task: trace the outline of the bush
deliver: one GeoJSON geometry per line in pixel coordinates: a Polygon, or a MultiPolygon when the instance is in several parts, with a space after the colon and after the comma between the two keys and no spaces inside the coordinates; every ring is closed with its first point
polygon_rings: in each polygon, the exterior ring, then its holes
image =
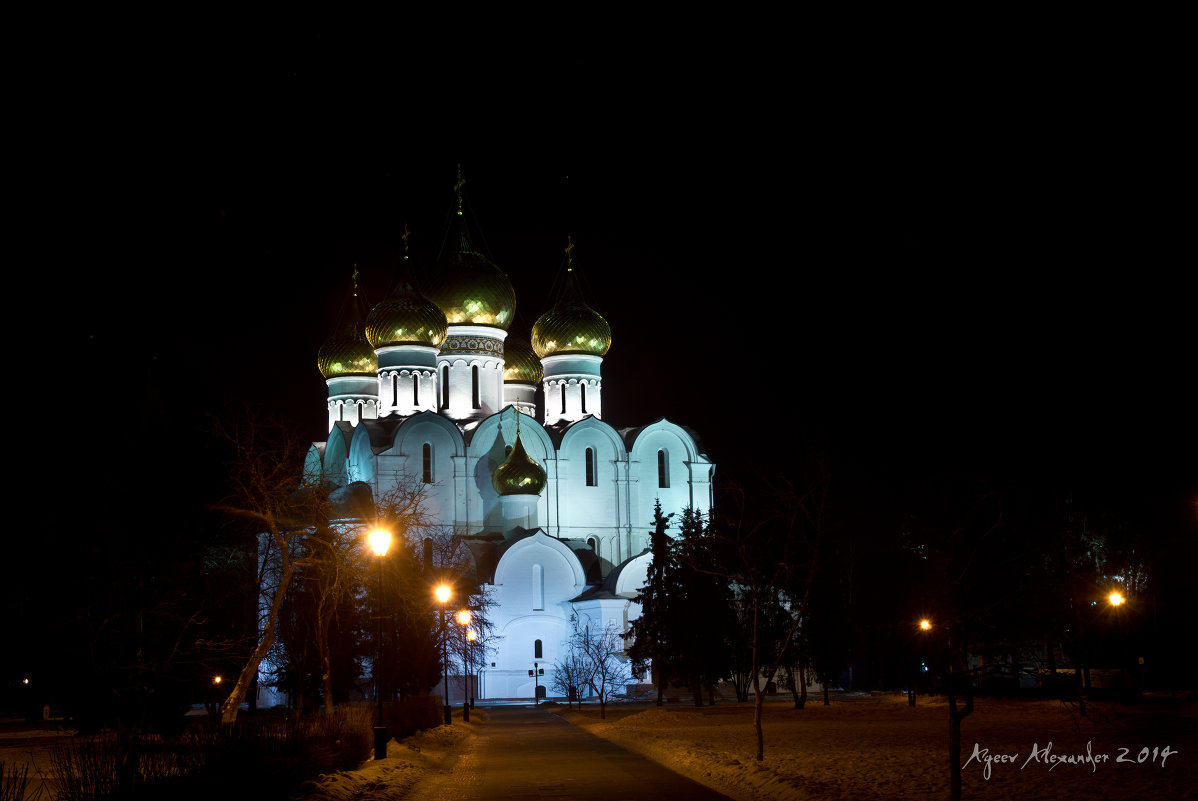
{"type": "Polygon", "coordinates": [[[25,801],[28,787],[28,766],[23,766],[19,769],[14,768],[10,770],[6,769],[5,763],[0,762],[0,801],[25,801]]]}
{"type": "Polygon", "coordinates": [[[245,717],[232,726],[195,728],[174,739],[146,737],[122,744],[113,736],[91,738],[54,750],[51,761],[64,801],[91,801],[95,799],[209,799],[235,785],[241,795],[264,800],[288,798],[306,781],[321,774],[357,768],[370,754],[372,745],[372,709],[360,706],[301,717],[245,717]]]}
{"type": "Polygon", "coordinates": [[[383,724],[387,729],[389,737],[402,739],[422,730],[434,728],[444,723],[444,716],[441,698],[429,695],[404,697],[397,701],[385,703],[383,711],[383,724]]]}

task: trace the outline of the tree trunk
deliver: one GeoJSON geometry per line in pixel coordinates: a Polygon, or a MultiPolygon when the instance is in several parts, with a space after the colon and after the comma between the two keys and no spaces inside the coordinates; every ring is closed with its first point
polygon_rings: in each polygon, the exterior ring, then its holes
{"type": "Polygon", "coordinates": [[[764,689],[761,685],[761,681],[758,671],[758,598],[754,593],[753,609],[752,658],[751,656],[753,686],[755,691],[754,710],[754,727],[756,736],[757,748],[755,757],[757,761],[764,761],[764,746],[762,724],[762,711],[764,696],[764,689]]]}
{"type": "Polygon", "coordinates": [[[261,662],[269,652],[276,639],[278,617],[294,569],[288,552],[286,542],[280,542],[282,565],[282,572],[272,600],[271,608],[264,626],[261,638],[246,664],[242,668],[228,696],[221,706],[221,723],[227,725],[236,721],[240,705],[256,675],[261,662]]]}
{"type": "Polygon", "coordinates": [[[797,708],[804,709],[808,694],[807,670],[805,664],[800,664],[798,669],[800,688],[800,693],[797,708]]]}

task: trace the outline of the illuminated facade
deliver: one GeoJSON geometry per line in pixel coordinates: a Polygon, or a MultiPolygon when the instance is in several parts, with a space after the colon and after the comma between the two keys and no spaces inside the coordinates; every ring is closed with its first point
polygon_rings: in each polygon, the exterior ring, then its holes
{"type": "Polygon", "coordinates": [[[307,469],[338,485],[364,481],[379,498],[402,476],[423,480],[432,518],[462,538],[495,605],[488,613],[493,629],[478,677],[477,698],[533,698],[535,684],[551,684],[553,663],[564,656],[572,613],[577,612],[602,626],[612,621],[623,631],[641,612],[633,600],[647,575],[649,538],[657,500],[667,514],[688,507],[710,511],[713,467],[693,432],[664,419],[632,428],[616,428],[602,419],[601,365],[613,338],[606,320],[585,303],[577,285],[571,246],[566,248],[565,283],[555,304],[537,319],[528,337],[510,332],[517,298],[506,275],[475,247],[462,212],[459,187],[456,214],[435,270],[418,284],[402,275],[391,295],[325,343],[318,360],[328,386],[328,439],[312,446],[307,469]],[[535,680],[529,674],[535,662],[546,672],[535,680]]]}

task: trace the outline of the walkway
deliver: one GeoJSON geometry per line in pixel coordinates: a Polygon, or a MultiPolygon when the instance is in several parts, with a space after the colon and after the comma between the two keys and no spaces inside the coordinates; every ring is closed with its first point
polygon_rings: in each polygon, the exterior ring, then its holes
{"type": "Polygon", "coordinates": [[[585,801],[728,801],[727,797],[640,756],[590,734],[546,710],[523,707],[490,707],[488,724],[484,725],[469,751],[459,758],[450,771],[428,775],[405,796],[423,801],[517,801],[553,799],[585,801]]]}

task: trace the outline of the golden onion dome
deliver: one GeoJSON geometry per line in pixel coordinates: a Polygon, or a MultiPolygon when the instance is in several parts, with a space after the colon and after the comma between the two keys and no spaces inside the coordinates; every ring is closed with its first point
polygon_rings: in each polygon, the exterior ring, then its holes
{"type": "Polygon", "coordinates": [[[439,307],[450,325],[487,325],[506,330],[514,318],[516,303],[515,292],[509,279],[497,266],[478,253],[458,251],[442,263],[428,282],[422,287],[426,296],[439,307]]]}
{"type": "Polygon", "coordinates": [[[611,346],[611,332],[609,324],[601,315],[584,305],[567,305],[559,304],[538,319],[532,329],[531,343],[536,355],[542,358],[553,354],[574,353],[584,353],[604,356],[611,346]]]}
{"type": "Polygon", "coordinates": [[[371,345],[376,348],[392,345],[412,344],[438,346],[443,342],[447,334],[446,316],[435,303],[420,294],[406,282],[401,282],[389,297],[374,306],[366,317],[365,334],[371,345]]]}
{"type": "Polygon", "coordinates": [[[547,472],[528,455],[517,432],[515,443],[505,461],[497,467],[492,477],[493,487],[500,496],[517,495],[539,495],[543,490],[547,481],[547,472]]]}
{"type": "Polygon", "coordinates": [[[319,370],[326,379],[340,376],[363,375],[376,376],[378,366],[376,354],[371,344],[355,323],[351,323],[341,332],[330,337],[319,349],[317,362],[319,370]]]}
{"type": "Polygon", "coordinates": [[[544,374],[543,366],[528,341],[522,338],[509,336],[504,343],[504,357],[505,361],[504,382],[509,383],[539,384],[543,378],[544,374]]]}

